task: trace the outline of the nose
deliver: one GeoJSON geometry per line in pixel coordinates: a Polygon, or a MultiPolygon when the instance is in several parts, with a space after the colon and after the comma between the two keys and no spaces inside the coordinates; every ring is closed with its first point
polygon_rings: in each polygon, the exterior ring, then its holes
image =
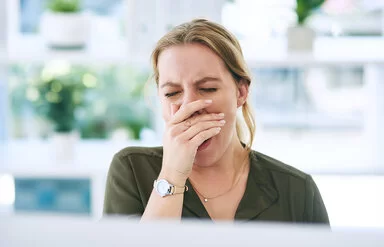
{"type": "MultiPolygon", "coordinates": [[[[200,95],[195,91],[190,89],[188,90],[184,90],[182,106],[184,106],[190,103],[198,100],[201,99],[201,95],[200,95]]],[[[194,115],[203,113],[203,109],[202,109],[192,114],[194,115]]]]}
{"type": "Polygon", "coordinates": [[[182,104],[185,105],[197,100],[199,100],[199,96],[198,93],[191,89],[185,89],[184,92],[183,97],[182,101],[183,100],[182,104]]]}

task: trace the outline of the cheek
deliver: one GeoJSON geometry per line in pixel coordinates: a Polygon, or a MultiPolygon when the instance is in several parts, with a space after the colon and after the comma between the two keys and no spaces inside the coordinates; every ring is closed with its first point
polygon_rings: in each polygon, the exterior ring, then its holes
{"type": "Polygon", "coordinates": [[[220,99],[221,100],[217,99],[215,100],[215,104],[209,109],[208,107],[208,112],[217,113],[223,113],[225,114],[226,126],[232,126],[234,125],[236,121],[236,117],[237,107],[236,102],[233,102],[233,100],[226,100],[226,98],[224,97],[220,99]]]}
{"type": "Polygon", "coordinates": [[[216,103],[216,105],[221,111],[225,113],[227,117],[236,117],[232,115],[236,115],[237,107],[237,103],[236,96],[227,93],[227,94],[221,96],[215,99],[216,103]]]}
{"type": "Polygon", "coordinates": [[[233,109],[227,109],[229,110],[225,113],[226,115],[226,120],[227,124],[226,124],[229,129],[232,129],[236,124],[236,119],[237,119],[236,115],[236,111],[231,110],[233,109]]]}
{"type": "Polygon", "coordinates": [[[225,107],[225,111],[224,112],[226,116],[225,118],[227,123],[227,130],[229,131],[235,128],[236,124],[237,116],[237,106],[236,101],[231,100],[227,100],[223,105],[225,107]]]}
{"type": "Polygon", "coordinates": [[[170,120],[171,116],[170,108],[170,104],[164,101],[161,101],[160,104],[161,104],[162,112],[162,116],[164,121],[168,122],[170,120]]]}

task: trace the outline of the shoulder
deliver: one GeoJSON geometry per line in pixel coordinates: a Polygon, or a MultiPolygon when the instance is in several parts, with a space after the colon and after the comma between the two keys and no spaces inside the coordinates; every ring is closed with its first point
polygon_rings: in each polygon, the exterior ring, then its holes
{"type": "Polygon", "coordinates": [[[252,149],[251,154],[252,165],[256,172],[253,175],[257,181],[263,184],[268,194],[280,201],[280,205],[284,210],[288,210],[287,215],[294,214],[290,216],[299,221],[310,222],[316,222],[329,224],[327,212],[320,194],[320,192],[311,176],[308,174],[269,156],[253,150],[252,149]],[[293,207],[295,211],[288,211],[292,209],[293,207]]]}
{"type": "Polygon", "coordinates": [[[114,155],[108,171],[106,184],[104,204],[104,212],[111,214],[129,214],[140,215],[144,212],[145,206],[149,198],[153,188],[153,181],[156,179],[161,168],[162,160],[162,147],[127,147],[119,151],[114,155]]]}
{"type": "Polygon", "coordinates": [[[156,174],[161,170],[163,149],[162,147],[140,147],[134,146],[132,147],[127,147],[118,151],[114,156],[110,168],[112,170],[116,170],[116,172],[129,171],[133,172],[136,174],[141,174],[143,177],[145,174],[152,173],[156,174]]]}
{"type": "Polygon", "coordinates": [[[117,152],[114,156],[110,165],[108,174],[109,180],[119,181],[120,184],[124,184],[126,188],[127,187],[132,186],[139,188],[144,188],[148,194],[152,188],[153,182],[157,177],[161,170],[162,162],[162,147],[127,147],[117,152]]]}
{"type": "Polygon", "coordinates": [[[308,179],[308,174],[290,165],[283,163],[283,162],[269,156],[260,152],[253,150],[252,149],[251,154],[251,155],[255,156],[254,161],[265,170],[267,170],[270,174],[289,177],[306,181],[304,180],[308,179]]]}
{"type": "Polygon", "coordinates": [[[128,159],[136,157],[149,158],[162,158],[163,152],[163,148],[161,147],[145,147],[134,146],[130,147],[127,147],[117,152],[115,155],[116,158],[124,159],[128,159]]]}

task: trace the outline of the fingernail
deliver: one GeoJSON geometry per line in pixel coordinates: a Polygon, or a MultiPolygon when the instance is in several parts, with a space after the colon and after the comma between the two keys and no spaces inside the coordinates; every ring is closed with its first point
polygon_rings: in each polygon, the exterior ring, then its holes
{"type": "Polygon", "coordinates": [[[212,103],[212,100],[205,100],[205,103],[208,104],[212,103]]]}
{"type": "Polygon", "coordinates": [[[224,117],[226,115],[224,113],[220,113],[216,115],[219,117],[224,117]]]}
{"type": "Polygon", "coordinates": [[[226,121],[224,120],[220,120],[219,123],[224,125],[226,121]]]}
{"type": "Polygon", "coordinates": [[[218,132],[222,131],[221,130],[221,127],[217,127],[216,130],[218,132]]]}

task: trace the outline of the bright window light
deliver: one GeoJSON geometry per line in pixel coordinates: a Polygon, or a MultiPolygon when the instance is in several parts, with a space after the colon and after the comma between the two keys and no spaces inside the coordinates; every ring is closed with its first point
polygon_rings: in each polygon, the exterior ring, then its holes
{"type": "Polygon", "coordinates": [[[11,205],[14,203],[15,199],[15,188],[14,179],[11,175],[5,174],[0,174],[0,206],[3,205],[11,205]]]}

